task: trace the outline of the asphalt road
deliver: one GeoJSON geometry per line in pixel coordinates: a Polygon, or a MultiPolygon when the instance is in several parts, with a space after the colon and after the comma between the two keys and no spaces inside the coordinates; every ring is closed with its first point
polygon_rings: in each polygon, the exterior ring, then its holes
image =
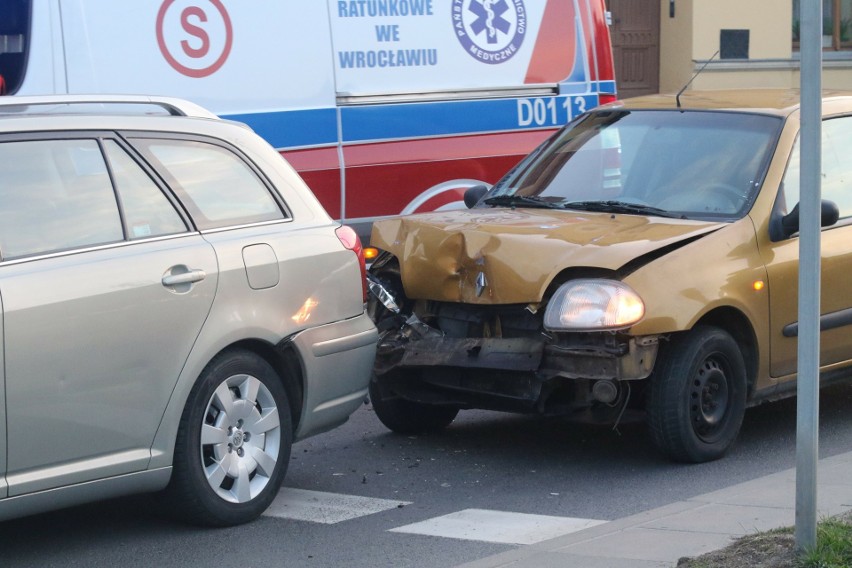
{"type": "MultiPolygon", "coordinates": [[[[442,434],[418,437],[399,436],[386,431],[366,405],[356,412],[346,426],[295,445],[285,485],[289,488],[386,500],[387,510],[332,524],[266,516],[244,527],[213,530],[188,527],[161,516],[152,496],[133,497],[0,523],[0,567],[142,566],[177,567],[191,566],[422,567],[451,566],[507,550],[514,545],[394,532],[390,530],[464,510],[476,509],[606,521],[616,519],[795,466],[795,398],[749,409],[738,443],[726,458],[704,465],[671,464],[654,451],[640,421],[621,424],[617,431],[604,427],[575,425],[564,421],[477,411],[462,412],[456,422],[442,434]]],[[[820,454],[824,457],[852,450],[852,384],[824,389],[821,398],[820,454]]]]}

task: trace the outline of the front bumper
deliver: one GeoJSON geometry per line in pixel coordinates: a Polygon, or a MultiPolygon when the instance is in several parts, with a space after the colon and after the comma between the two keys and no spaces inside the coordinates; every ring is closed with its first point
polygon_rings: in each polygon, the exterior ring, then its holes
{"type": "Polygon", "coordinates": [[[461,407],[560,414],[591,406],[595,403],[594,384],[599,381],[611,382],[618,392],[621,381],[635,381],[648,377],[653,369],[658,347],[658,338],[630,338],[617,350],[568,347],[545,336],[518,338],[462,338],[440,337],[411,338],[406,341],[386,337],[379,344],[375,367],[376,379],[381,391],[389,395],[393,393],[420,402],[455,405],[461,407]]]}
{"type": "Polygon", "coordinates": [[[643,379],[650,375],[656,357],[657,339],[630,339],[625,354],[602,351],[562,347],[543,338],[466,338],[430,337],[403,343],[380,343],[375,369],[378,375],[405,368],[441,367],[530,372],[535,372],[543,381],[553,378],[631,380],[643,379]]]}

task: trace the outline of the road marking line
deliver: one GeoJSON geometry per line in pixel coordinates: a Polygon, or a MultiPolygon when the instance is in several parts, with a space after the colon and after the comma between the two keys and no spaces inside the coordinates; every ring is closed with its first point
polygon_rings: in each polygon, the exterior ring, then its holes
{"type": "Polygon", "coordinates": [[[608,522],[597,520],[539,515],[475,509],[469,509],[389,530],[394,532],[498,543],[528,545],[572,533],[608,522]]]}
{"type": "Polygon", "coordinates": [[[411,502],[388,500],[283,487],[263,516],[274,517],[328,524],[332,524],[396,508],[402,505],[409,505],[411,502]]]}

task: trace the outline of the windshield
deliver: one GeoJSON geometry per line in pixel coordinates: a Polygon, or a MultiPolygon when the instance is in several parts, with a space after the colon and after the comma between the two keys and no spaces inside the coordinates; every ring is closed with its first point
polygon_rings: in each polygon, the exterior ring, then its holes
{"type": "Polygon", "coordinates": [[[692,218],[732,219],[745,215],[755,197],[782,124],[779,117],[743,113],[706,111],[593,111],[558,133],[506,175],[482,200],[489,206],[541,207],[692,218]]]}

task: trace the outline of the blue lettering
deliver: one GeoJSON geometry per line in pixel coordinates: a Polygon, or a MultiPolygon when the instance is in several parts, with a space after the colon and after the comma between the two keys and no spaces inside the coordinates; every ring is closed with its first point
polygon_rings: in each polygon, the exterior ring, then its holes
{"type": "Polygon", "coordinates": [[[393,41],[397,43],[400,39],[399,34],[399,25],[378,25],[375,26],[377,41],[382,42],[389,42],[393,41]]]}
{"type": "Polygon", "coordinates": [[[404,59],[406,66],[421,66],[421,50],[406,50],[404,59]]]}
{"type": "Polygon", "coordinates": [[[342,51],[338,52],[339,60],[339,64],[342,69],[350,68],[354,67],[354,52],[346,52],[342,51]]]}
{"type": "Polygon", "coordinates": [[[438,49],[411,49],[409,50],[348,51],[337,52],[341,69],[364,68],[407,67],[436,66],[438,62],[438,49]]]}
{"type": "Polygon", "coordinates": [[[434,15],[433,0],[339,0],[337,4],[338,17],[380,17],[413,16],[429,16],[434,15]]]}

